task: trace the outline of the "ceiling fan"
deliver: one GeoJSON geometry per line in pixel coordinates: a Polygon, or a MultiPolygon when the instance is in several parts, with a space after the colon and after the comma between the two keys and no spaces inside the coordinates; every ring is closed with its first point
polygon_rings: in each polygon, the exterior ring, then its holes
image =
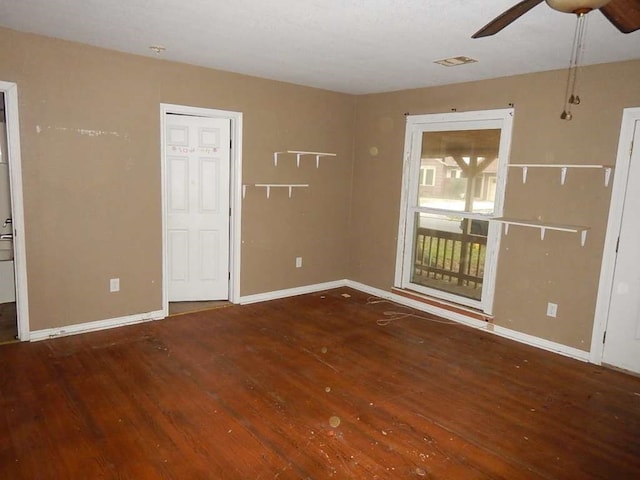
{"type": "Polygon", "coordinates": [[[544,1],[550,7],[558,11],[566,13],[573,13],[577,15],[583,15],[598,8],[616,28],[623,33],[630,33],[640,29],[640,0],[523,0],[501,14],[475,33],[471,38],[479,38],[494,35],[536,6],[544,1]]]}
{"type": "Polygon", "coordinates": [[[523,0],[501,14],[474,34],[471,38],[479,38],[494,35],[536,6],[545,1],[550,8],[565,13],[574,13],[577,17],[577,21],[567,79],[564,108],[560,116],[561,120],[569,120],[573,118],[571,107],[580,104],[580,97],[576,94],[577,76],[580,59],[584,49],[584,37],[586,26],[586,14],[598,8],[612,24],[622,33],[629,33],[640,29],[640,0],[523,0]]]}

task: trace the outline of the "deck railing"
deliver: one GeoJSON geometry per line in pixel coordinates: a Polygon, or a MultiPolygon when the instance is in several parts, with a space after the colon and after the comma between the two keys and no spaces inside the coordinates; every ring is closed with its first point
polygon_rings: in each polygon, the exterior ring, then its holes
{"type": "Polygon", "coordinates": [[[442,281],[462,287],[477,289],[482,287],[487,240],[486,236],[450,232],[425,228],[418,228],[415,245],[414,268],[413,282],[421,284],[434,280],[442,281]]]}

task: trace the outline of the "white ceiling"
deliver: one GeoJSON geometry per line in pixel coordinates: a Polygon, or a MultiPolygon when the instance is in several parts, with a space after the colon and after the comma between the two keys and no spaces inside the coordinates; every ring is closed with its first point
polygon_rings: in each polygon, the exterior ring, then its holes
{"type": "MultiPolygon", "coordinates": [[[[445,84],[563,68],[568,65],[576,17],[554,11],[542,3],[494,37],[471,40],[472,34],[503,11],[515,4],[517,0],[120,0],[0,0],[0,25],[17,30],[51,36],[144,56],[155,56],[148,46],[161,45],[166,47],[160,58],[353,94],[371,93],[445,84]],[[435,60],[461,55],[476,58],[479,62],[454,68],[433,64],[435,60]]],[[[625,35],[613,27],[599,11],[590,15],[584,64],[605,63],[640,58],[640,31],[625,35]]]]}

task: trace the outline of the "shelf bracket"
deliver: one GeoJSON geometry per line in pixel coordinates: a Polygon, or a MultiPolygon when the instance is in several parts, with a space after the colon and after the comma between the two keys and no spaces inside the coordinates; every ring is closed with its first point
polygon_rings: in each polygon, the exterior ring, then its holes
{"type": "MultiPolygon", "coordinates": [[[[292,193],[294,188],[302,188],[309,187],[309,184],[255,184],[252,186],[264,188],[266,189],[266,198],[269,199],[272,188],[286,188],[288,191],[288,197],[292,199],[292,193]]],[[[246,189],[246,185],[243,185],[243,196],[246,189]]]]}
{"type": "Polygon", "coordinates": [[[290,150],[285,151],[274,152],[274,164],[277,168],[278,162],[278,158],[280,154],[296,154],[296,165],[299,169],[300,165],[302,156],[306,155],[310,155],[315,156],[316,162],[316,168],[319,168],[320,158],[330,156],[334,157],[338,155],[335,153],[316,152],[306,151],[290,150]]]}
{"type": "Polygon", "coordinates": [[[522,180],[523,184],[525,184],[527,180],[528,167],[527,166],[523,166],[525,167],[522,167],[522,180]]]}
{"type": "Polygon", "coordinates": [[[561,167],[561,185],[564,185],[566,180],[567,172],[567,167],[561,167]]]}
{"type": "Polygon", "coordinates": [[[610,167],[606,167],[604,168],[605,178],[605,187],[608,187],[610,180],[612,168],[610,167]]]}
{"type": "Polygon", "coordinates": [[[540,230],[540,236],[541,240],[544,240],[548,230],[569,232],[580,234],[581,246],[584,246],[586,242],[588,227],[573,225],[568,225],[546,224],[536,221],[519,220],[502,218],[490,218],[490,220],[496,221],[502,223],[504,226],[504,236],[508,235],[510,225],[518,225],[526,227],[536,228],[540,230]]]}

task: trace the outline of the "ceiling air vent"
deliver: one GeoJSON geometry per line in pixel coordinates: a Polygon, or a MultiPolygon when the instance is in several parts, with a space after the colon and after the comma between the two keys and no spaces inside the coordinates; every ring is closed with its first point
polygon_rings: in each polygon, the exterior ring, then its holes
{"type": "Polygon", "coordinates": [[[459,56],[436,61],[433,63],[436,63],[448,67],[463,65],[471,63],[477,62],[477,60],[464,56],[459,56]]]}

